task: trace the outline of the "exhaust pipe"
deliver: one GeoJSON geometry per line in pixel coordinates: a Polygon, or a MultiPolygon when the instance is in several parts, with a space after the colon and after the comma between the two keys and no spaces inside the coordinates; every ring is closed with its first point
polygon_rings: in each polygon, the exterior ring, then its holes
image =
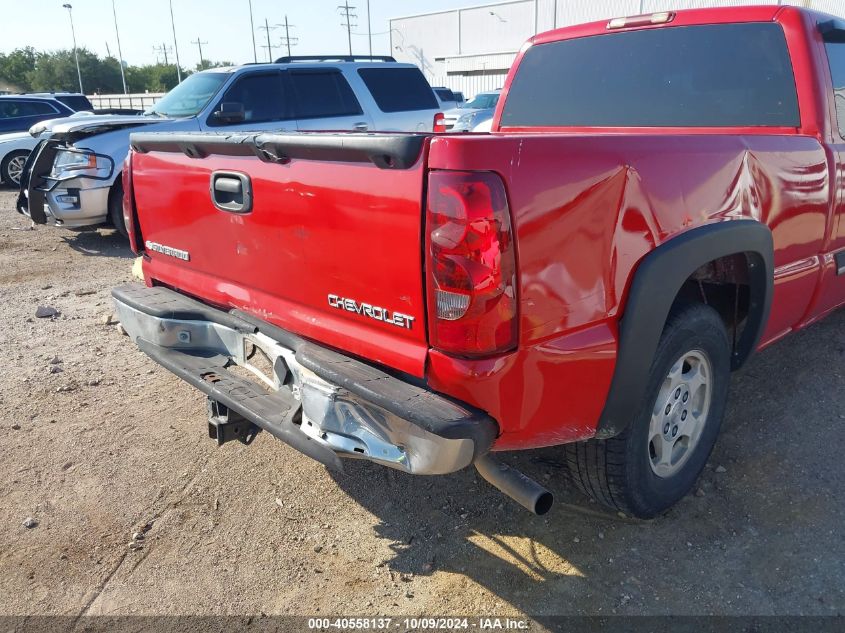
{"type": "Polygon", "coordinates": [[[483,455],[476,460],[474,464],[480,475],[492,485],[530,511],[537,515],[545,515],[550,509],[554,502],[553,494],[539,484],[522,473],[501,462],[497,461],[488,455],[483,455]]]}

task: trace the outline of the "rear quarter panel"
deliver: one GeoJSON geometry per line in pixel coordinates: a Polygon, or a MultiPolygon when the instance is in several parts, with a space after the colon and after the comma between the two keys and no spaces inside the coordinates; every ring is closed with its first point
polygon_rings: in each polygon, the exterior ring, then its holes
{"type": "Polygon", "coordinates": [[[520,301],[520,344],[517,353],[485,361],[456,360],[433,351],[430,355],[429,380],[434,387],[479,405],[499,420],[503,431],[496,449],[552,445],[591,437],[605,400],[613,372],[617,341],[616,319],[620,316],[632,271],[644,255],[677,233],[709,223],[750,217],[769,226],[774,237],[776,277],[773,310],[763,338],[769,341],[802,320],[817,282],[830,195],[827,160],[821,144],[814,137],[789,134],[766,135],[692,134],[508,134],[443,136],[432,141],[430,168],[494,170],[505,179],[516,233],[520,301]]]}

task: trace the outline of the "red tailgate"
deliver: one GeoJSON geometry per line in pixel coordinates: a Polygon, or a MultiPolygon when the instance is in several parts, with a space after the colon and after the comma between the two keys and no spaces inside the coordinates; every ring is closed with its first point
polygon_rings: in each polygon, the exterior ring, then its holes
{"type": "Polygon", "coordinates": [[[392,156],[389,151],[373,154],[364,143],[361,155],[349,150],[349,135],[334,135],[344,149],[301,150],[283,143],[265,146],[264,160],[258,158],[253,137],[242,137],[230,148],[221,137],[207,145],[199,134],[188,146],[157,141],[170,135],[145,134],[133,139],[132,168],[135,201],[142,234],[146,244],[145,275],[149,283],[163,283],[218,305],[240,308],[281,327],[339,349],[422,377],[427,349],[423,284],[421,233],[425,140],[417,137],[416,156],[392,156]],[[227,210],[229,194],[212,188],[212,180],[224,191],[236,188],[238,179],[252,193],[251,210],[227,210]],[[280,154],[285,157],[268,163],[266,157],[280,154]]]}

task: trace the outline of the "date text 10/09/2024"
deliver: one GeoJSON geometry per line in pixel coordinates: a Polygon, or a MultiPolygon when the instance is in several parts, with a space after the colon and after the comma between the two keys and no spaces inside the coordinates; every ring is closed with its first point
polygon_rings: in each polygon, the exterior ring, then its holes
{"type": "Polygon", "coordinates": [[[526,619],[489,617],[469,618],[439,618],[435,617],[409,618],[392,618],[386,617],[364,618],[308,618],[308,626],[309,630],[387,630],[395,628],[405,630],[417,631],[422,630],[440,630],[444,631],[459,630],[530,630],[530,622],[526,619]]]}

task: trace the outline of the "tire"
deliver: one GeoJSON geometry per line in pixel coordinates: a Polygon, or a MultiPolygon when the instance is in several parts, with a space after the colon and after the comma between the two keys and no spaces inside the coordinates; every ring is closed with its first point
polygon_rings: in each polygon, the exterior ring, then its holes
{"type": "Polygon", "coordinates": [[[123,214],[123,186],[119,176],[115,184],[113,185],[109,194],[108,207],[109,218],[111,223],[114,227],[123,237],[128,239],[128,233],[123,214]]]}
{"type": "Polygon", "coordinates": [[[666,323],[651,366],[644,402],[626,430],[613,438],[570,444],[565,447],[568,469],[576,486],[583,492],[605,506],[643,519],[652,518],[670,508],[691,490],[704,467],[714,446],[725,411],[730,374],[730,342],[724,325],[717,311],[705,304],[688,304],[672,311],[666,323]]]}
{"type": "Polygon", "coordinates": [[[11,152],[5,156],[0,165],[0,179],[10,186],[19,186],[22,172],[23,166],[31,152],[24,150],[19,150],[11,152]]]}

